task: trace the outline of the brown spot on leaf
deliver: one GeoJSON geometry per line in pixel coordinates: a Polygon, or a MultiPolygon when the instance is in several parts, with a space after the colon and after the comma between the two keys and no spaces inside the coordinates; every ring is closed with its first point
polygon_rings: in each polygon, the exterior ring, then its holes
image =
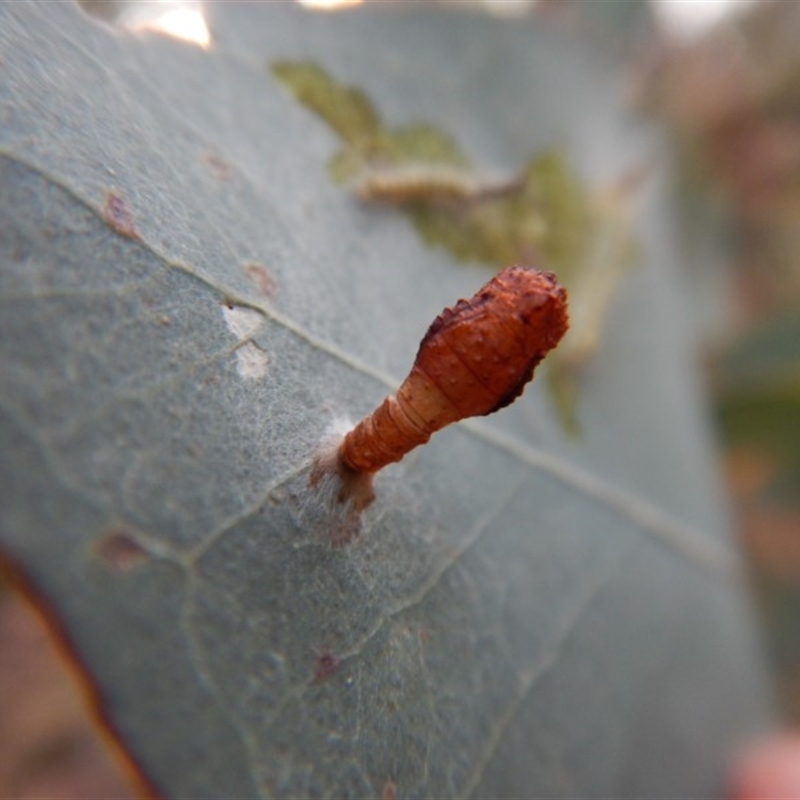
{"type": "Polygon", "coordinates": [[[396,783],[390,779],[387,779],[383,787],[382,791],[381,800],[395,800],[396,796],[396,783]]]}
{"type": "Polygon", "coordinates": [[[314,676],[315,680],[320,681],[324,680],[335,674],[339,666],[339,659],[327,648],[323,648],[318,655],[316,660],[314,676]]]}
{"type": "Polygon", "coordinates": [[[230,165],[217,154],[212,151],[207,151],[203,157],[205,163],[216,178],[220,180],[227,180],[230,176],[232,171],[230,165]]]}
{"type": "Polygon", "coordinates": [[[119,194],[112,190],[107,193],[103,210],[103,216],[108,225],[117,233],[128,238],[135,239],[140,239],[139,235],[135,228],[134,217],[132,212],[124,200],[119,194]]]}
{"type": "Polygon", "coordinates": [[[242,268],[243,271],[255,286],[259,294],[264,297],[269,298],[273,296],[277,288],[276,282],[269,271],[264,266],[254,263],[247,263],[242,268]]]}
{"type": "Polygon", "coordinates": [[[97,558],[102,562],[112,571],[120,573],[125,573],[139,566],[149,558],[149,554],[130,532],[120,527],[111,529],[104,534],[94,543],[93,551],[97,558]]]}

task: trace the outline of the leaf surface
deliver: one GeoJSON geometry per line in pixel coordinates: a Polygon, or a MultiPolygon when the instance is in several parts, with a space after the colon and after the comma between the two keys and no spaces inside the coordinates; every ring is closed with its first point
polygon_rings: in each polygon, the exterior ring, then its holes
{"type": "Polygon", "coordinates": [[[87,16],[75,4],[0,4],[0,489],[2,542],[56,609],[129,749],[165,795],[177,797],[367,797],[394,786],[397,797],[711,797],[734,745],[768,717],[761,666],[717,489],[696,387],[662,193],[653,189],[639,226],[646,262],[620,293],[581,398],[585,434],[579,442],[564,436],[540,385],[498,416],[453,427],[380,476],[357,543],[337,551],[329,545],[330,512],[307,488],[309,459],[333,420],[364,415],[403,377],[427,326],[440,310],[484,283],[486,273],[425,245],[394,211],[362,206],[324,174],[338,142],[268,75],[268,63],[311,58],[376,99],[388,120],[424,119],[453,131],[469,156],[507,173],[530,152],[557,144],[568,149],[589,180],[618,175],[653,142],[617,110],[610,66],[573,34],[430,9],[380,6],[332,17],[280,3],[207,4],[213,46],[208,52],[159,35],[116,30],[87,16]]]}

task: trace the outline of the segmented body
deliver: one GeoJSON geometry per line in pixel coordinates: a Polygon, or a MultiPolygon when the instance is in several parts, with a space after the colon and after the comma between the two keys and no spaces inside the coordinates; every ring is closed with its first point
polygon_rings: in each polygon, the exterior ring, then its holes
{"type": "Polygon", "coordinates": [[[520,395],[540,361],[559,341],[568,328],[566,292],[556,281],[552,273],[515,266],[501,271],[469,300],[460,300],[455,307],[446,309],[436,318],[423,338],[410,373],[395,395],[387,397],[377,409],[345,436],[339,451],[340,461],[353,472],[370,473],[400,459],[413,448],[428,441],[431,435],[449,423],[468,417],[489,414],[507,405],[520,395]]]}

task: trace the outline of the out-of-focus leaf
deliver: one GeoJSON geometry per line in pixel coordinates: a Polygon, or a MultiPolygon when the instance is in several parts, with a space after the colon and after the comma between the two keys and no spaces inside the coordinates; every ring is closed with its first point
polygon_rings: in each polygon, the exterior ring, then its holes
{"type": "Polygon", "coordinates": [[[362,537],[346,549],[330,548],[330,512],[307,486],[309,458],[334,419],[369,412],[410,365],[419,338],[438,311],[485,282],[481,269],[456,264],[444,250],[426,248],[396,213],[356,203],[319,169],[336,149],[335,140],[266,73],[263,64],[314,59],[372,98],[390,120],[428,119],[508,170],[558,140],[587,173],[618,174],[650,144],[616,108],[609,64],[567,33],[424,8],[381,4],[332,18],[282,3],[206,3],[213,43],[207,52],[169,38],[108,29],[70,3],[0,4],[0,505],[0,540],[56,610],[99,690],[108,716],[155,785],[173,797],[376,797],[387,787],[399,797],[709,797],[717,794],[730,752],[768,717],[761,667],[714,479],[674,277],[674,252],[662,229],[668,210],[654,198],[642,227],[643,264],[618,296],[580,398],[584,436],[578,443],[563,435],[537,382],[510,408],[484,421],[455,426],[376,479],[377,501],[364,513],[362,537]]]}
{"type": "Polygon", "coordinates": [[[730,446],[755,448],[772,454],[780,463],[767,490],[779,502],[797,505],[800,501],[797,488],[800,475],[800,352],[800,314],[793,310],[775,318],[769,319],[742,338],[716,361],[717,386],[717,412],[726,442],[730,446]]]}
{"type": "Polygon", "coordinates": [[[545,263],[565,280],[579,271],[586,250],[591,221],[587,193],[567,167],[563,154],[552,150],[533,156],[519,173],[506,181],[491,180],[475,171],[452,136],[428,123],[416,123],[393,129],[380,124],[373,105],[359,89],[343,86],[314,62],[277,62],[271,65],[272,74],[290,89],[299,102],[319,116],[339,135],[345,148],[334,156],[329,166],[336,181],[349,181],[363,199],[394,203],[408,213],[426,242],[443,246],[458,260],[482,261],[496,268],[513,263],[545,263]]]}
{"type": "MultiPolygon", "coordinates": [[[[625,277],[636,263],[636,248],[631,239],[632,221],[630,187],[623,182],[618,186],[594,197],[592,208],[592,224],[587,233],[587,248],[581,259],[568,265],[571,326],[555,358],[547,363],[547,380],[560,419],[566,430],[577,435],[581,428],[577,412],[580,396],[580,388],[590,361],[600,346],[605,325],[614,297],[625,277]]],[[[569,214],[569,209],[556,209],[554,213],[569,214]]]]}

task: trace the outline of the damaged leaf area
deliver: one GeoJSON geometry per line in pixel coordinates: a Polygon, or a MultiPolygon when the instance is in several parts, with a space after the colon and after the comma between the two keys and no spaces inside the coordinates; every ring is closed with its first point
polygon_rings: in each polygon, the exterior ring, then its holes
{"type": "Polygon", "coordinates": [[[478,260],[496,267],[519,262],[536,266],[541,260],[552,270],[567,273],[583,258],[590,219],[586,195],[560,153],[554,151],[536,155],[515,177],[502,181],[482,177],[469,162],[453,137],[429,124],[417,123],[393,129],[386,128],[367,96],[359,89],[342,86],[314,62],[276,62],[271,67],[273,75],[293,93],[297,100],[324,120],[341,139],[344,147],[328,164],[335,181],[348,185],[363,200],[396,204],[409,215],[422,237],[429,243],[445,247],[456,260],[478,260]]]}
{"type": "Polygon", "coordinates": [[[307,108],[323,119],[342,141],[343,149],[333,156],[328,166],[334,180],[349,187],[362,201],[395,205],[409,217],[422,239],[430,245],[443,247],[458,261],[479,261],[496,269],[515,263],[553,270],[577,299],[572,312],[573,330],[548,364],[547,379],[557,412],[566,431],[579,433],[577,409],[582,372],[600,343],[602,326],[616,287],[634,263],[627,198],[618,188],[593,193],[581,184],[558,148],[534,154],[516,175],[502,181],[481,175],[463,154],[455,138],[430,124],[416,123],[392,129],[385,126],[369,98],[359,89],[342,85],[315,63],[280,61],[271,65],[272,74],[307,108]]]}

